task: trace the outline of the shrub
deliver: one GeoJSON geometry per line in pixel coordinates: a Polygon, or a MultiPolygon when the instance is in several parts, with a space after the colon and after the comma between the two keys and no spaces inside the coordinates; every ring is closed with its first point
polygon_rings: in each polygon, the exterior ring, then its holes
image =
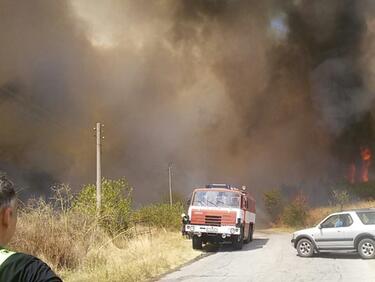
{"type": "MultiPolygon", "coordinates": [[[[99,222],[102,227],[111,234],[114,234],[125,230],[129,227],[131,219],[131,193],[132,189],[125,179],[115,180],[111,180],[103,179],[102,184],[102,201],[99,222]]],[[[85,186],[77,196],[73,203],[73,211],[90,216],[96,216],[96,186],[91,184],[85,186]]]]}
{"type": "Polygon", "coordinates": [[[340,211],[342,211],[344,207],[350,200],[350,196],[348,191],[336,189],[331,192],[331,200],[332,198],[331,204],[335,206],[338,205],[340,206],[340,211]]]}
{"type": "Polygon", "coordinates": [[[282,213],[283,209],[283,200],[282,198],[281,191],[277,189],[276,189],[263,193],[263,198],[265,205],[265,207],[267,211],[270,216],[272,222],[275,223],[278,221],[282,213]]]}
{"type": "Polygon", "coordinates": [[[283,223],[284,223],[289,226],[294,227],[304,226],[307,222],[308,210],[307,200],[305,196],[304,196],[301,191],[290,204],[285,207],[283,214],[283,223]]]}
{"type": "Polygon", "coordinates": [[[133,217],[134,222],[171,230],[178,230],[181,226],[181,214],[185,211],[182,203],[177,202],[171,206],[168,204],[155,204],[144,207],[134,212],[133,217]]]}
{"type": "Polygon", "coordinates": [[[87,252],[92,245],[92,241],[104,241],[109,239],[100,229],[96,228],[96,222],[95,217],[88,217],[73,212],[69,209],[70,201],[73,197],[69,187],[65,185],[62,185],[54,188],[53,199],[48,203],[42,199],[35,199],[31,200],[24,205],[20,204],[18,214],[17,230],[10,244],[10,248],[22,252],[32,254],[45,260],[54,268],[66,268],[75,269],[80,263],[82,258],[87,252]]]}

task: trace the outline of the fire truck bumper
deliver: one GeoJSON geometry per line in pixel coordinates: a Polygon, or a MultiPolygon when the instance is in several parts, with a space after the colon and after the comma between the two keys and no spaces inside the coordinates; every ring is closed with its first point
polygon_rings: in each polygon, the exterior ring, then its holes
{"type": "Polygon", "coordinates": [[[238,228],[234,226],[213,226],[197,225],[193,225],[189,224],[185,226],[185,231],[189,233],[196,234],[201,234],[205,233],[218,234],[235,235],[239,235],[240,233],[240,228],[238,228]]]}

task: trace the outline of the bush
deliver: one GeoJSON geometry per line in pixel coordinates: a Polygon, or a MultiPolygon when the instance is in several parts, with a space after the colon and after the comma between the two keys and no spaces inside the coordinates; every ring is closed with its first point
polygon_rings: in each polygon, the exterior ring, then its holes
{"type": "Polygon", "coordinates": [[[340,211],[342,211],[344,207],[350,200],[350,196],[348,191],[336,189],[331,192],[331,204],[335,206],[338,205],[340,206],[340,211]]]}
{"type": "MultiPolygon", "coordinates": [[[[131,193],[132,189],[125,179],[115,180],[111,180],[103,179],[102,184],[102,201],[99,222],[102,227],[111,234],[114,234],[126,230],[129,226],[131,222],[131,193]]],[[[91,184],[85,186],[77,196],[73,203],[73,211],[90,216],[96,216],[96,186],[91,184]]]]}
{"type": "Polygon", "coordinates": [[[134,222],[166,229],[171,230],[177,230],[181,228],[181,214],[185,211],[182,203],[177,202],[171,206],[168,204],[155,204],[144,207],[134,212],[133,217],[134,222]]]}
{"type": "Polygon", "coordinates": [[[272,222],[275,223],[279,220],[283,210],[283,200],[282,198],[281,191],[277,189],[276,189],[263,193],[263,198],[265,205],[265,207],[267,211],[270,216],[272,222]]]}
{"type": "Polygon", "coordinates": [[[306,197],[300,192],[295,198],[292,202],[292,203],[286,206],[283,213],[283,222],[287,225],[292,227],[296,227],[305,226],[306,222],[307,222],[308,212],[308,207],[306,197]]]}
{"type": "Polygon", "coordinates": [[[82,258],[92,246],[92,241],[105,241],[109,239],[100,229],[96,228],[96,222],[95,217],[88,217],[73,212],[69,209],[70,201],[73,197],[69,187],[65,185],[55,187],[53,199],[48,203],[41,199],[34,199],[23,205],[20,203],[18,214],[17,230],[10,244],[10,248],[18,251],[34,255],[41,258],[46,261],[55,269],[67,268],[72,269],[76,268],[80,263],[82,258]]]}

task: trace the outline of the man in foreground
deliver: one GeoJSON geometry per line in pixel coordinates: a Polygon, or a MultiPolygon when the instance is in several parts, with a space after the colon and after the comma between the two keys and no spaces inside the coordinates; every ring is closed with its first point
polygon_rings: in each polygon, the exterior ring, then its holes
{"type": "Polygon", "coordinates": [[[3,247],[7,245],[14,234],[16,228],[17,218],[17,201],[16,194],[13,183],[4,176],[0,176],[0,181],[0,282],[24,282],[61,282],[62,280],[53,272],[49,266],[37,258],[33,256],[21,253],[13,252],[3,247]]]}

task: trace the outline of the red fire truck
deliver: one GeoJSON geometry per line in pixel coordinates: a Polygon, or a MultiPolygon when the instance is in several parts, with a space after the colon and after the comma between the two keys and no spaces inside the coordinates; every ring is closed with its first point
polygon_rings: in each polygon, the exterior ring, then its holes
{"type": "Polygon", "coordinates": [[[255,201],[251,195],[247,192],[245,186],[239,189],[227,184],[210,184],[203,188],[196,188],[193,192],[188,212],[183,218],[184,230],[192,239],[192,243],[193,249],[202,249],[202,244],[211,243],[219,243],[227,241],[231,242],[234,249],[241,249],[244,243],[252,242],[254,229],[256,213],[255,208],[255,201]]]}

